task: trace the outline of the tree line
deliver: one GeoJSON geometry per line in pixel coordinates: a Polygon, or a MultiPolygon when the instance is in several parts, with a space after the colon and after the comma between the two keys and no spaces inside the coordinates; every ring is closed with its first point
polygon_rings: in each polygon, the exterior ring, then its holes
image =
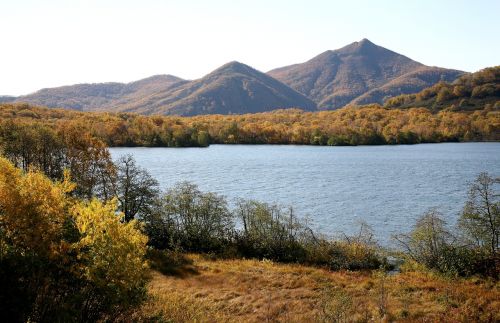
{"type": "MultiPolygon", "coordinates": [[[[49,128],[55,132],[63,132],[69,129],[77,129],[99,139],[110,147],[123,146],[170,147],[205,147],[211,144],[288,144],[311,145],[362,145],[405,144],[466,141],[500,141],[500,112],[495,107],[469,112],[440,111],[436,114],[425,108],[391,109],[378,106],[348,107],[333,111],[305,112],[295,109],[278,110],[270,112],[244,115],[213,115],[189,117],[163,116],[147,116],[124,113],[95,113],[43,108],[22,104],[0,104],[0,131],[13,133],[11,128],[23,129],[36,126],[49,128]]],[[[2,140],[12,140],[17,139],[13,136],[2,140]]]]}

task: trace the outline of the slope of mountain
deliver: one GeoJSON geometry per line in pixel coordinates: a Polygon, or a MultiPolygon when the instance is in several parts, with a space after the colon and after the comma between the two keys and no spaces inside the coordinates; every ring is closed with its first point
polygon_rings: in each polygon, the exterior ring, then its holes
{"type": "Polygon", "coordinates": [[[160,75],[127,84],[119,83],[84,84],[46,89],[15,99],[19,102],[24,102],[52,107],[61,107],[84,111],[112,111],[133,112],[145,114],[168,114],[185,115],[208,114],[232,114],[262,112],[280,108],[300,108],[306,110],[316,110],[316,104],[308,98],[273,78],[248,66],[238,62],[230,62],[202,78],[194,81],[186,81],[170,75],[160,75]]]}
{"type": "Polygon", "coordinates": [[[154,93],[168,89],[173,85],[184,81],[177,77],[169,75],[157,75],[145,79],[129,83],[118,83],[114,82],[106,83],[82,84],[43,89],[31,94],[16,98],[16,102],[24,102],[52,107],[59,107],[85,111],[90,111],[115,104],[118,102],[140,99],[154,93]]]}
{"type": "Polygon", "coordinates": [[[280,108],[288,108],[297,107],[306,110],[315,110],[316,106],[314,102],[280,82],[267,75],[239,62],[231,62],[226,64],[200,79],[178,85],[166,91],[153,94],[146,100],[130,103],[126,105],[115,107],[119,111],[132,111],[147,114],[167,114],[186,115],[209,114],[236,114],[262,112],[280,108]]]}
{"type": "Polygon", "coordinates": [[[458,71],[436,67],[422,66],[414,71],[407,73],[388,82],[380,87],[371,90],[352,100],[352,104],[360,105],[372,103],[382,103],[388,99],[388,98],[404,94],[410,94],[423,89],[430,85],[435,84],[441,81],[451,82],[464,73],[458,71]]]}
{"type": "Polygon", "coordinates": [[[4,103],[11,102],[15,101],[16,97],[15,96],[11,96],[3,95],[1,96],[0,97],[0,103],[4,103]]]}
{"type": "Polygon", "coordinates": [[[441,81],[450,82],[465,73],[457,70],[426,66],[404,56],[374,44],[366,39],[338,49],[327,51],[304,63],[274,69],[266,74],[238,62],[230,62],[200,79],[189,81],[170,75],[158,75],[131,83],[116,83],[82,84],[44,89],[31,94],[15,98],[9,97],[0,97],[0,101],[14,101],[86,111],[122,111],[149,114],[172,114],[185,115],[208,114],[234,114],[260,112],[281,108],[295,107],[305,110],[334,109],[349,105],[359,105],[373,103],[382,103],[391,97],[418,92],[441,81]]]}
{"type": "Polygon", "coordinates": [[[460,71],[428,67],[409,58],[374,44],[366,39],[359,42],[355,42],[340,49],[327,51],[304,63],[283,67],[269,71],[269,75],[279,80],[315,101],[320,109],[335,109],[349,104],[362,103],[383,103],[383,97],[405,93],[414,93],[441,80],[451,81],[464,73],[460,71]]]}
{"type": "Polygon", "coordinates": [[[152,105],[156,102],[154,98],[159,94],[167,92],[173,88],[190,82],[171,75],[157,75],[127,84],[123,93],[118,97],[100,106],[93,107],[92,110],[109,111],[122,111],[126,110],[126,107],[133,106],[137,106],[152,105]]]}
{"type": "Polygon", "coordinates": [[[464,75],[452,82],[440,82],[417,93],[413,94],[401,95],[393,97],[385,101],[385,107],[392,108],[424,107],[434,111],[449,109],[453,111],[474,110],[486,108],[495,109],[500,109],[500,66],[483,69],[477,72],[464,75]]]}

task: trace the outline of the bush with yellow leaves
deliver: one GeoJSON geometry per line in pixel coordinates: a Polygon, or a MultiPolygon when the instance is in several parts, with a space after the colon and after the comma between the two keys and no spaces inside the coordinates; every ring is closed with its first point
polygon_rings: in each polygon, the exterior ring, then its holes
{"type": "Polygon", "coordinates": [[[136,304],[145,296],[146,264],[144,257],[147,239],[140,231],[136,222],[122,223],[122,213],[117,213],[115,200],[105,204],[97,200],[86,202],[68,196],[74,188],[67,174],[62,182],[53,182],[41,173],[33,171],[23,172],[4,158],[0,158],[0,286],[0,311],[4,319],[14,322],[25,321],[43,322],[48,321],[93,321],[136,304]]]}

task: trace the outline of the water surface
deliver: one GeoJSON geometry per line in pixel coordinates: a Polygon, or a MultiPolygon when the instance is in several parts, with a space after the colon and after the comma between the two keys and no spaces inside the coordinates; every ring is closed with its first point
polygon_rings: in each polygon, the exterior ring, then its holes
{"type": "Polygon", "coordinates": [[[449,224],[454,224],[465,201],[468,185],[481,172],[486,171],[493,175],[500,176],[500,143],[443,143],[414,145],[338,147],[253,145],[213,145],[208,148],[111,148],[113,159],[125,154],[132,154],[140,165],[148,170],[159,182],[162,188],[166,189],[181,181],[189,181],[198,185],[201,190],[216,192],[225,196],[232,202],[237,198],[253,199],[293,206],[298,213],[311,219],[314,228],[328,235],[334,235],[342,232],[353,233],[360,219],[372,226],[379,241],[383,244],[389,244],[391,235],[409,230],[418,216],[430,208],[435,207],[444,214],[449,224]]]}

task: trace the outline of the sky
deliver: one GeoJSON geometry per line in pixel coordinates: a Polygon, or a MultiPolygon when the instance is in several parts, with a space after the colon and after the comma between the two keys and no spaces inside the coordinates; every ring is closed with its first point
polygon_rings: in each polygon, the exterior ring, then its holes
{"type": "Polygon", "coordinates": [[[310,0],[299,1],[289,0],[209,0],[203,1],[175,0],[0,0],[0,95],[20,95],[30,93],[42,88],[82,83],[111,82],[128,82],[158,74],[170,74],[187,79],[199,78],[227,62],[237,60],[264,72],[277,67],[303,62],[329,49],[336,49],[364,38],[427,65],[458,69],[470,72],[500,64],[500,0],[416,0],[412,1],[310,0]]]}

